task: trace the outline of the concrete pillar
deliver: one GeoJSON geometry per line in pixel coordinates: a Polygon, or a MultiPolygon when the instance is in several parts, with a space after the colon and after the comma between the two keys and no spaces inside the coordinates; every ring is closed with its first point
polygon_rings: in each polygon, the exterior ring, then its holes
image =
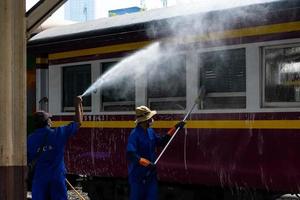
{"type": "Polygon", "coordinates": [[[0,200],[8,200],[25,199],[25,185],[26,151],[26,85],[25,46],[26,42],[25,37],[25,0],[1,0],[0,3],[0,200]]]}

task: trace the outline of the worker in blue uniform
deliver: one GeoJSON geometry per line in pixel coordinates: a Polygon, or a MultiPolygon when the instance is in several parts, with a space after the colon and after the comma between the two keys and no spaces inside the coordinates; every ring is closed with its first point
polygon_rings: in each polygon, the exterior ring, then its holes
{"type": "Polygon", "coordinates": [[[132,130],[128,139],[127,149],[128,165],[128,172],[130,188],[130,200],[156,200],[158,195],[157,184],[156,168],[154,163],[156,158],[155,152],[156,147],[165,145],[174,133],[178,127],[183,128],[186,123],[182,121],[178,123],[174,127],[169,130],[167,134],[161,135],[157,134],[151,127],[154,121],[153,116],[157,113],[144,106],[140,106],[136,108],[136,127],[132,130]]]}
{"type": "Polygon", "coordinates": [[[65,179],[66,171],[64,161],[64,149],[69,137],[75,135],[82,122],[83,115],[82,98],[79,96],[75,98],[75,117],[74,122],[72,122],[68,125],[55,128],[51,128],[51,115],[48,113],[43,111],[39,111],[34,114],[34,121],[36,129],[33,133],[29,135],[27,142],[27,152],[28,164],[35,160],[35,167],[32,184],[32,200],[68,200],[65,179]]]}

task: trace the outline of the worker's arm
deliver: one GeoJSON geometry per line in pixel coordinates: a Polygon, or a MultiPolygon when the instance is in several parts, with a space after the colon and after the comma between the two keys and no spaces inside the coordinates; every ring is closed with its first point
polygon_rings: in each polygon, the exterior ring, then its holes
{"type": "Polygon", "coordinates": [[[151,168],[149,169],[155,168],[155,164],[148,160],[148,159],[141,157],[134,152],[132,151],[128,151],[130,152],[127,152],[128,159],[132,162],[137,163],[142,166],[144,167],[151,168]]]}
{"type": "Polygon", "coordinates": [[[74,119],[79,125],[80,126],[83,120],[83,111],[82,98],[81,96],[77,96],[75,99],[74,103],[75,105],[74,104],[75,108],[75,119],[74,119]]]}
{"type": "Polygon", "coordinates": [[[134,132],[132,132],[129,137],[128,139],[127,150],[127,157],[130,162],[135,163],[142,166],[152,168],[150,167],[154,167],[154,164],[147,159],[142,157],[138,154],[137,153],[137,142],[136,133],[134,132]]]}

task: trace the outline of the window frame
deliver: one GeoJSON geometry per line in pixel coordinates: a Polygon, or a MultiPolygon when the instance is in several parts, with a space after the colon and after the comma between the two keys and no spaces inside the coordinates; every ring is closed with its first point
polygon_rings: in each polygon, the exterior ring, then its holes
{"type": "Polygon", "coordinates": [[[234,50],[243,49],[245,53],[245,91],[243,92],[215,92],[207,93],[204,98],[209,97],[245,97],[245,107],[241,108],[222,108],[224,109],[218,108],[203,108],[204,106],[203,107],[204,102],[202,102],[198,107],[197,105],[197,110],[203,112],[211,112],[209,111],[218,112],[228,112],[228,110],[232,110],[234,112],[243,112],[247,110],[247,90],[248,74],[247,67],[248,69],[247,62],[247,45],[238,45],[234,46],[225,46],[213,48],[208,48],[197,52],[197,57],[198,61],[197,65],[198,71],[197,76],[198,80],[197,85],[198,90],[200,89],[201,73],[201,64],[200,66],[201,61],[200,60],[201,54],[206,53],[211,53],[221,51],[230,51],[234,50]]]}
{"type": "Polygon", "coordinates": [[[286,43],[280,44],[268,45],[262,46],[260,50],[261,62],[261,70],[262,68],[261,77],[262,82],[261,93],[262,108],[299,108],[300,106],[300,102],[267,102],[265,98],[266,91],[266,58],[265,60],[266,54],[266,50],[271,49],[279,49],[291,47],[300,47],[300,42],[295,42],[297,43],[286,43]]]}
{"type": "Polygon", "coordinates": [[[176,113],[180,113],[185,112],[188,108],[187,102],[188,102],[187,97],[188,93],[187,92],[188,83],[187,80],[189,75],[188,74],[188,65],[187,67],[188,61],[188,53],[190,53],[191,52],[181,51],[174,55],[174,57],[176,57],[183,56],[185,60],[184,59],[185,75],[185,97],[152,97],[152,98],[148,96],[148,77],[146,74],[145,79],[146,85],[145,89],[146,99],[145,105],[146,105],[152,109],[154,109],[158,111],[163,114],[165,113],[169,113],[173,114],[176,113]],[[183,100],[185,101],[185,108],[181,109],[176,109],[172,110],[168,109],[159,109],[151,108],[151,102],[155,102],[159,103],[166,102],[171,102],[180,101],[183,100]]]}
{"type": "MultiPolygon", "coordinates": [[[[91,67],[91,83],[95,82],[94,81],[93,73],[94,73],[95,66],[98,61],[92,60],[94,61],[85,61],[75,62],[56,64],[49,65],[49,105],[49,112],[54,115],[68,116],[73,115],[74,111],[66,112],[63,111],[63,93],[63,69],[64,67],[68,67],[80,65],[90,65],[91,67]]],[[[91,107],[88,111],[84,111],[84,114],[89,115],[95,113],[95,99],[94,101],[95,96],[93,92],[91,95],[91,107]]]]}
{"type": "MultiPolygon", "coordinates": [[[[66,65],[62,65],[61,68],[61,112],[66,113],[75,112],[75,107],[73,106],[64,106],[64,93],[63,95],[64,89],[64,79],[63,81],[64,75],[64,69],[67,68],[77,67],[84,66],[89,66],[90,68],[90,77],[91,81],[90,86],[93,83],[92,78],[92,64],[90,63],[83,63],[77,64],[79,63],[72,63],[74,64],[66,65]]],[[[91,105],[89,106],[85,106],[83,103],[83,111],[86,112],[91,112],[92,110],[92,97],[90,97],[91,99],[91,105]]]]}
{"type": "MultiPolygon", "coordinates": [[[[129,103],[127,105],[131,105],[130,103],[133,103],[135,109],[136,105],[136,98],[137,100],[136,91],[136,82],[134,85],[134,91],[135,89],[134,96],[134,101],[123,101],[109,102],[103,102],[102,94],[102,90],[100,88],[98,95],[100,100],[99,103],[99,110],[98,112],[106,114],[119,114],[117,113],[126,114],[132,114],[133,111],[134,113],[134,109],[131,111],[121,110],[115,110],[117,111],[109,110],[104,110],[104,106],[124,105],[127,103],[129,103]]],[[[98,77],[102,76],[103,72],[103,63],[117,62],[115,63],[117,63],[123,59],[124,58],[111,58],[113,59],[96,60],[98,61],[99,73],[100,73],[98,77]]]]}

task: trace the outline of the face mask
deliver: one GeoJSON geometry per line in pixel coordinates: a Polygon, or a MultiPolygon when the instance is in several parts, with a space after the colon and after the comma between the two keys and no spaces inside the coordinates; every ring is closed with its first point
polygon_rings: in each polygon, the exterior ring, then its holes
{"type": "Polygon", "coordinates": [[[52,120],[49,118],[47,121],[48,128],[49,127],[53,126],[52,125],[52,120]]]}
{"type": "Polygon", "coordinates": [[[150,128],[153,124],[154,120],[151,118],[149,121],[148,125],[149,125],[150,128]]]}

